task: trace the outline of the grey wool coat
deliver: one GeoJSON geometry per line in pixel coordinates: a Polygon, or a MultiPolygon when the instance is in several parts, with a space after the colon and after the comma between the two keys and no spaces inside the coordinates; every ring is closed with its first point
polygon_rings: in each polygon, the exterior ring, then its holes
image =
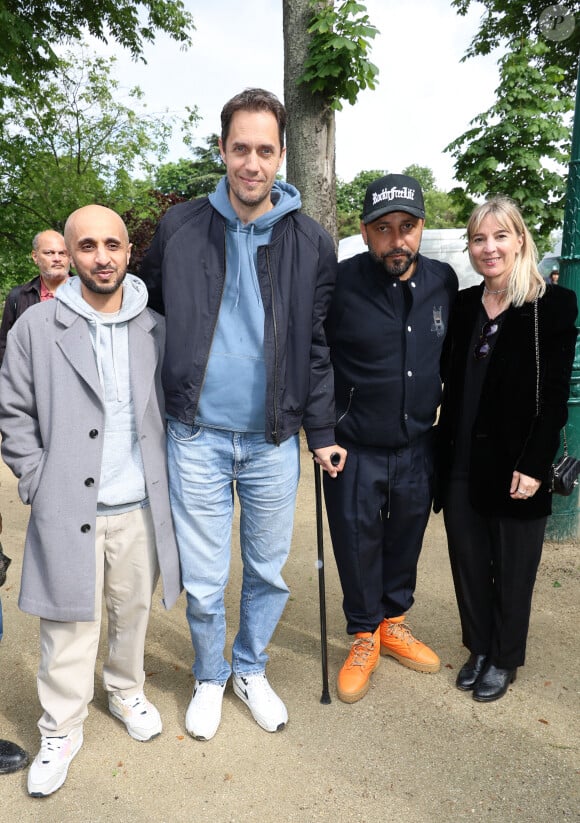
{"type": "MultiPolygon", "coordinates": [[[[2,436],[2,457],[18,479],[21,501],[32,506],[26,538],[19,605],[22,610],[45,619],[70,622],[95,620],[95,534],[98,487],[102,460],[104,412],[100,382],[88,322],[59,300],[51,300],[32,308],[21,316],[10,333],[0,376],[0,428],[2,436]]],[[[137,430],[154,527],[166,609],[174,604],[181,591],[179,562],[170,509],[167,477],[164,408],[160,376],[165,330],[163,318],[147,308],[128,322],[130,371],[137,430]]]]}

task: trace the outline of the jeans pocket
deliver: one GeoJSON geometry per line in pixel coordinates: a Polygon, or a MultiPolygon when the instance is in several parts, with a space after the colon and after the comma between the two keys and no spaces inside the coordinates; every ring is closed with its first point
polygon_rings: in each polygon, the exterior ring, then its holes
{"type": "Polygon", "coordinates": [[[182,442],[191,442],[198,439],[203,431],[203,427],[196,425],[191,425],[183,423],[170,417],[167,422],[167,430],[168,436],[172,437],[174,440],[182,442]]]}

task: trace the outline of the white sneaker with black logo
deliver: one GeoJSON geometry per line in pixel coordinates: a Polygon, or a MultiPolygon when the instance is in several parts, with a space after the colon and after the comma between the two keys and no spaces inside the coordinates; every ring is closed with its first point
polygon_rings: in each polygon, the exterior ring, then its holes
{"type": "Polygon", "coordinates": [[[226,683],[219,683],[208,681],[196,681],[191,701],[187,710],[185,721],[187,732],[196,739],[206,741],[211,739],[216,733],[221,720],[222,704],[226,683]]]}
{"type": "Polygon", "coordinates": [[[288,714],[284,704],[271,687],[264,673],[233,676],[233,691],[249,708],[256,722],[265,730],[269,732],[276,732],[282,730],[288,722],[288,714]]]}

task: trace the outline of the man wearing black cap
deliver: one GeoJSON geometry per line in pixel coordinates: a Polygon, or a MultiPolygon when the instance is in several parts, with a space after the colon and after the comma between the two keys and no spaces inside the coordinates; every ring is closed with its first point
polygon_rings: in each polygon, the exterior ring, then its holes
{"type": "Polygon", "coordinates": [[[337,416],[336,442],[348,450],[348,459],[340,476],[325,484],[325,498],[333,546],[342,586],[348,633],[355,636],[351,651],[338,676],[338,695],[343,702],[354,703],[366,694],[381,654],[391,656],[407,667],[422,672],[437,672],[441,664],[436,654],[413,636],[403,619],[413,602],[418,560],[432,502],[433,465],[432,428],[440,398],[439,361],[450,309],[458,288],[457,276],[449,265],[419,255],[425,213],[421,185],[411,177],[394,173],[371,182],[365,196],[361,230],[368,251],[341,262],[326,330],[334,369],[337,416]]]}

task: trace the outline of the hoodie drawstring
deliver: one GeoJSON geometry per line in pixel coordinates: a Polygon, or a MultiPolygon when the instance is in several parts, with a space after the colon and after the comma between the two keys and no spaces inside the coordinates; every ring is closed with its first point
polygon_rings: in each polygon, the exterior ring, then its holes
{"type": "Polygon", "coordinates": [[[251,275],[254,288],[258,304],[260,306],[261,298],[256,268],[254,260],[253,246],[254,230],[254,223],[248,225],[249,233],[245,245],[242,240],[241,224],[239,220],[236,223],[237,256],[236,291],[236,298],[234,306],[238,309],[240,298],[240,291],[242,264],[242,254],[244,249],[248,257],[251,275]]]}

